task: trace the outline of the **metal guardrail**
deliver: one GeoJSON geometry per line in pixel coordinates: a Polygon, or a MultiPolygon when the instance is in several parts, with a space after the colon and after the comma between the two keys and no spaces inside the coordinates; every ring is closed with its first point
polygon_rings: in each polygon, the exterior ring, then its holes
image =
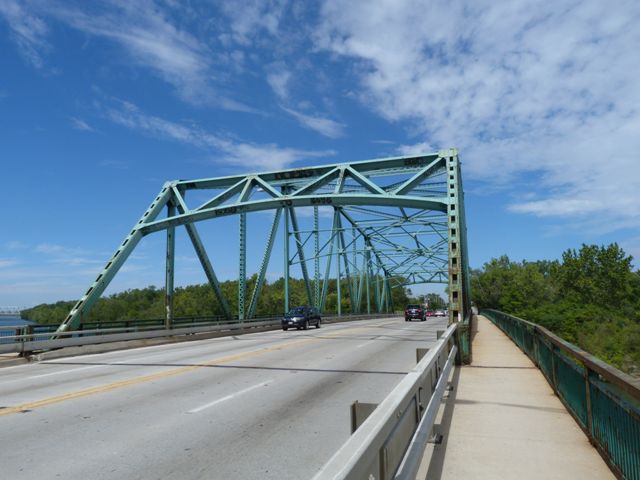
{"type": "Polygon", "coordinates": [[[372,410],[370,414],[346,442],[322,468],[315,476],[314,480],[332,479],[361,480],[415,479],[418,468],[435,422],[435,418],[448,382],[449,372],[454,364],[457,351],[454,340],[457,324],[452,324],[444,333],[434,347],[426,352],[418,350],[418,355],[425,353],[418,363],[379,405],[364,404],[372,410]]]}
{"type": "MultiPolygon", "coordinates": [[[[23,355],[37,351],[74,346],[153,338],[229,331],[235,334],[247,332],[257,329],[281,328],[281,316],[275,316],[265,320],[253,319],[242,322],[235,320],[218,319],[211,321],[209,317],[204,317],[199,323],[197,318],[189,318],[189,322],[176,322],[173,329],[166,329],[155,320],[147,321],[126,321],[130,326],[112,327],[112,323],[125,323],[123,322],[112,322],[108,324],[99,324],[99,328],[62,332],[55,332],[56,326],[23,325],[17,326],[0,326],[0,353],[19,353],[23,355]],[[56,338],[52,338],[54,333],[56,338]]],[[[328,316],[322,318],[322,323],[334,323],[375,318],[388,318],[398,316],[394,314],[356,314],[354,315],[328,316]]]]}
{"type": "Polygon", "coordinates": [[[480,312],[505,332],[541,370],[558,396],[616,475],[625,479],[640,480],[640,381],[620,371],[553,334],[545,328],[525,320],[494,310],[487,309],[480,312]]]}

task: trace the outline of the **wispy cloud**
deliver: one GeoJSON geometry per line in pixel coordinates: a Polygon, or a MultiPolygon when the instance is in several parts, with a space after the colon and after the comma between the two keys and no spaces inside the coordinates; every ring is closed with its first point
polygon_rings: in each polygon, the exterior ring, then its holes
{"type": "Polygon", "coordinates": [[[0,258],[0,268],[6,268],[14,266],[18,264],[19,263],[17,260],[9,258],[0,258]]]}
{"type": "Polygon", "coordinates": [[[218,57],[208,44],[185,29],[175,24],[167,9],[151,1],[127,2],[112,0],[101,3],[87,3],[76,6],[54,2],[0,0],[0,14],[9,23],[15,42],[26,59],[40,69],[44,63],[43,57],[51,49],[48,38],[51,29],[48,24],[59,22],[85,34],[117,45],[124,54],[123,58],[133,65],[148,69],[174,87],[176,94],[188,102],[199,105],[212,105],[231,110],[254,112],[252,108],[224,95],[216,83],[220,78],[216,61],[218,57]]]}
{"type": "Polygon", "coordinates": [[[289,97],[289,91],[288,89],[291,78],[291,74],[288,70],[280,69],[271,73],[267,74],[267,81],[270,86],[278,98],[282,100],[287,101],[289,97]]]}
{"type": "Polygon", "coordinates": [[[50,46],[46,39],[49,29],[43,19],[37,15],[32,13],[25,7],[24,3],[13,0],[0,0],[0,16],[4,17],[11,30],[13,40],[17,45],[22,56],[35,67],[41,69],[44,65],[44,61],[42,56],[42,52],[46,52],[50,50],[50,46]]]}
{"type": "Polygon", "coordinates": [[[89,251],[79,248],[68,247],[56,244],[43,243],[36,246],[34,250],[36,253],[43,254],[47,257],[47,262],[64,264],[68,266],[73,266],[96,265],[104,263],[104,259],[97,256],[89,251]]]}
{"type": "Polygon", "coordinates": [[[91,127],[88,123],[81,119],[76,117],[71,117],[70,120],[73,128],[78,130],[91,132],[95,132],[95,129],[91,127]]]}
{"type": "Polygon", "coordinates": [[[127,162],[118,160],[102,160],[99,164],[101,167],[110,168],[118,170],[125,170],[129,168],[129,164],[127,162]]]}
{"type": "Polygon", "coordinates": [[[236,0],[226,0],[221,3],[222,8],[229,20],[231,35],[232,40],[243,45],[249,45],[257,35],[265,32],[271,35],[276,35],[281,21],[284,15],[288,0],[250,0],[243,3],[240,9],[236,0]]]}
{"type": "Polygon", "coordinates": [[[304,127],[317,132],[329,138],[335,139],[343,136],[344,134],[345,125],[337,122],[333,120],[316,115],[310,115],[301,113],[286,107],[281,107],[284,111],[288,113],[298,120],[304,127]]]}
{"type": "Polygon", "coordinates": [[[228,164],[245,169],[254,168],[279,169],[286,167],[305,159],[332,156],[335,152],[328,150],[323,151],[305,150],[278,146],[277,144],[259,144],[240,142],[214,134],[208,132],[194,125],[187,126],[158,117],[146,114],[136,106],[128,102],[119,102],[119,107],[107,107],[105,113],[110,120],[125,127],[143,132],[160,138],[172,140],[195,146],[208,151],[216,151],[221,154],[217,162],[228,164]]]}
{"type": "Polygon", "coordinates": [[[345,125],[320,115],[300,112],[300,108],[307,110],[312,109],[312,104],[306,100],[298,103],[298,109],[290,108],[294,101],[291,92],[291,85],[294,80],[294,75],[290,69],[282,62],[276,62],[268,67],[266,76],[267,82],[281,103],[281,109],[293,117],[305,128],[316,132],[331,139],[335,139],[344,136],[345,125]]]}
{"type": "Polygon", "coordinates": [[[459,146],[467,177],[505,185],[521,176],[535,174],[541,181],[531,190],[538,194],[537,201],[517,200],[510,207],[513,211],[540,216],[587,217],[596,212],[606,212],[612,223],[639,225],[640,185],[640,83],[636,82],[640,72],[640,4],[632,1],[619,2],[615,8],[596,0],[548,4],[527,0],[504,2],[434,1],[427,4],[417,0],[394,2],[381,0],[368,2],[365,16],[357,2],[341,1],[324,2],[314,38],[317,47],[352,65],[360,85],[357,97],[363,104],[391,122],[402,122],[417,139],[415,146],[401,147],[401,153],[415,152],[414,148],[459,146]]]}
{"type": "Polygon", "coordinates": [[[411,145],[403,145],[398,147],[397,151],[402,155],[407,156],[412,155],[416,155],[434,152],[436,150],[430,143],[426,142],[421,142],[411,145]]]}
{"type": "Polygon", "coordinates": [[[21,250],[27,248],[28,246],[27,244],[21,241],[13,240],[4,243],[3,246],[5,249],[12,250],[21,250]]]}

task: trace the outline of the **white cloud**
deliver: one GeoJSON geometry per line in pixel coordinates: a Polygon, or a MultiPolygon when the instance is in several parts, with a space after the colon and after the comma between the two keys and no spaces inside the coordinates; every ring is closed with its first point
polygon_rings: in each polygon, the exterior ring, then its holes
{"type": "Polygon", "coordinates": [[[273,90],[276,95],[282,100],[287,100],[289,96],[288,87],[289,82],[291,78],[291,73],[286,70],[281,69],[273,72],[267,75],[267,81],[273,90]]]}
{"type": "Polygon", "coordinates": [[[398,153],[404,156],[419,155],[428,153],[432,153],[438,150],[433,147],[427,142],[421,142],[411,145],[403,145],[397,148],[398,153]]]}
{"type": "Polygon", "coordinates": [[[285,107],[280,107],[285,111],[298,120],[304,127],[317,132],[329,138],[335,139],[344,136],[344,124],[339,123],[330,119],[314,115],[309,115],[301,113],[285,107]]]}
{"type": "Polygon", "coordinates": [[[40,68],[44,65],[43,55],[51,49],[47,40],[50,30],[48,23],[59,22],[90,36],[114,43],[120,47],[125,59],[135,66],[147,68],[172,86],[182,99],[197,105],[214,105],[230,110],[250,112],[254,110],[238,101],[226,97],[214,87],[221,76],[216,61],[223,61],[206,43],[174,23],[164,8],[152,1],[124,2],[113,0],[98,4],[81,3],[79,8],[59,3],[26,0],[19,3],[13,0],[0,0],[0,14],[9,23],[14,38],[22,54],[35,66],[40,68]]]}
{"type": "Polygon", "coordinates": [[[71,117],[70,120],[73,127],[75,129],[83,131],[95,132],[95,131],[88,123],[81,119],[75,117],[71,117]]]}
{"type": "MultiPolygon", "coordinates": [[[[353,64],[361,87],[357,96],[363,104],[391,122],[410,122],[410,131],[418,136],[417,146],[435,146],[429,150],[458,146],[465,166],[465,178],[483,179],[493,184],[507,185],[522,174],[535,174],[540,181],[534,188],[539,200],[517,199],[510,208],[514,211],[542,216],[587,217],[598,211],[609,215],[609,223],[639,226],[640,184],[640,64],[640,3],[621,0],[614,6],[595,0],[542,3],[531,0],[507,2],[384,0],[371,2],[325,1],[315,36],[316,46],[353,64]]],[[[413,152],[411,147],[401,147],[401,152],[413,152]]]]}
{"type": "Polygon", "coordinates": [[[78,248],[65,247],[57,244],[43,243],[35,246],[35,252],[47,256],[50,263],[63,264],[67,266],[75,266],[96,265],[104,263],[104,259],[99,259],[91,252],[78,248]]]}
{"type": "Polygon", "coordinates": [[[48,13],[63,22],[89,35],[103,38],[119,44],[134,63],[151,69],[176,88],[177,93],[187,100],[194,102],[209,101],[215,96],[208,82],[212,67],[212,55],[207,46],[187,32],[175,26],[166,18],[161,9],[151,2],[140,2],[128,3],[114,2],[107,11],[86,13],[79,10],[57,6],[48,9],[48,13]]]}
{"type": "Polygon", "coordinates": [[[28,245],[23,242],[15,240],[11,240],[3,244],[3,247],[9,250],[21,250],[27,248],[28,245]]]}
{"type": "Polygon", "coordinates": [[[112,121],[123,126],[162,138],[173,140],[192,145],[205,150],[215,150],[223,155],[217,159],[217,163],[224,163],[244,169],[254,168],[267,169],[279,169],[287,167],[298,161],[305,159],[332,156],[336,153],[332,151],[316,151],[282,147],[275,144],[257,144],[240,142],[209,133],[196,126],[187,126],[143,113],[137,106],[127,102],[121,102],[119,108],[106,108],[106,115],[112,121]]]}
{"type": "Polygon", "coordinates": [[[230,20],[230,26],[233,40],[242,45],[247,45],[251,43],[253,38],[262,32],[266,32],[271,35],[276,35],[287,5],[287,0],[245,0],[240,7],[236,0],[228,0],[220,4],[230,20]]]}
{"type": "Polygon", "coordinates": [[[0,16],[4,17],[10,27],[13,39],[19,48],[20,52],[28,62],[37,68],[42,68],[44,63],[41,52],[50,50],[50,46],[46,39],[49,30],[46,24],[40,17],[29,12],[24,7],[23,2],[19,2],[12,0],[0,0],[0,16]]]}
{"type": "Polygon", "coordinates": [[[0,258],[0,268],[5,268],[14,266],[18,264],[19,263],[17,260],[9,258],[0,258]]]}

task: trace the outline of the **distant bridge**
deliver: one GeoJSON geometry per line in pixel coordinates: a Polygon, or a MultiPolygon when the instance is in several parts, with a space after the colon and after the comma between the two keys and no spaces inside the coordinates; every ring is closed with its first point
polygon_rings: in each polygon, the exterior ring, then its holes
{"type": "Polygon", "coordinates": [[[26,309],[26,307],[6,306],[0,306],[0,317],[5,317],[9,316],[11,317],[16,316],[20,316],[21,312],[21,311],[26,309]]]}

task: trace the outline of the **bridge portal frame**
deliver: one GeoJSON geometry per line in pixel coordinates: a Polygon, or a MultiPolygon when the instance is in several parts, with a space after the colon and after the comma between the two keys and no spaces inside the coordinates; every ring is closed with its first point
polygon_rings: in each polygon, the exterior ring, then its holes
{"type": "Polygon", "coordinates": [[[239,216],[238,320],[254,317],[280,223],[283,223],[284,277],[284,311],[289,310],[289,290],[290,268],[299,264],[309,305],[323,309],[326,304],[332,265],[335,261],[338,314],[341,314],[341,279],[345,279],[352,312],[360,311],[365,295],[367,313],[392,309],[391,289],[422,283],[447,283],[449,299],[449,323],[462,322],[470,316],[468,256],[461,167],[456,148],[435,153],[308,167],[254,174],[167,182],[100,272],[95,280],[61,324],[58,331],[72,330],[79,325],[142,239],[155,232],[166,231],[165,306],[165,327],[171,328],[174,312],[175,228],[184,227],[224,315],[230,319],[234,317],[197,228],[196,223],[221,217],[239,216]],[[274,216],[254,287],[247,304],[246,236],[247,214],[261,211],[274,211],[274,216]],[[215,193],[206,201],[195,208],[188,207],[185,198],[188,191],[209,190],[215,193]],[[306,230],[300,227],[295,209],[313,207],[313,226],[306,230]],[[319,208],[333,208],[331,228],[320,229],[319,208]],[[435,239],[428,244],[422,239],[427,233],[435,239]],[[309,273],[309,264],[314,266],[313,279],[309,273]],[[325,260],[323,280],[320,264],[325,260]]]}

